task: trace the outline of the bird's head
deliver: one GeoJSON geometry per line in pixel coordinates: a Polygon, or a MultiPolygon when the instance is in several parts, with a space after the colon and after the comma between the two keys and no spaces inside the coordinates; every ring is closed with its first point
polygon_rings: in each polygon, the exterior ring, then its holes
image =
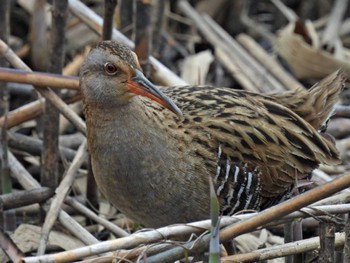
{"type": "Polygon", "coordinates": [[[124,45],[114,41],[104,41],[99,43],[96,47],[91,50],[80,70],[80,86],[87,103],[101,103],[110,106],[118,106],[126,104],[136,95],[140,95],[148,98],[162,105],[177,114],[181,116],[181,111],[170,98],[165,95],[153,84],[144,76],[138,61],[136,54],[124,45]]]}

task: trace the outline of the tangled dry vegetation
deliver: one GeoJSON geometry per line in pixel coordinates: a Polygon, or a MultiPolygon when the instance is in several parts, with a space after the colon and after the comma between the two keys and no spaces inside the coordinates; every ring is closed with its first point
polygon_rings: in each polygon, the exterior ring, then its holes
{"type": "MultiPolygon", "coordinates": [[[[170,226],[155,230],[145,229],[118,213],[98,192],[92,178],[85,141],[85,126],[77,75],[90,46],[99,40],[112,38],[135,48],[145,72],[157,85],[209,84],[265,93],[292,90],[298,87],[309,87],[322,78],[341,68],[346,76],[350,77],[350,38],[349,9],[347,1],[341,0],[300,1],[296,0],[232,1],[227,0],[163,1],[119,0],[115,9],[116,0],[97,1],[59,0],[14,1],[4,0],[0,3],[0,106],[1,203],[0,262],[68,262],[80,260],[84,262],[174,262],[178,260],[193,262],[207,261],[210,221],[170,226]],[[41,72],[57,73],[62,75],[45,74],[41,72]]],[[[342,164],[333,167],[323,166],[314,171],[312,182],[304,184],[310,190],[294,199],[259,213],[249,211],[230,218],[222,217],[220,238],[226,245],[221,250],[221,262],[316,262],[350,262],[350,243],[349,198],[350,194],[349,151],[350,145],[349,92],[345,89],[336,108],[335,114],[328,126],[328,132],[335,137],[342,159],[342,164]]]]}

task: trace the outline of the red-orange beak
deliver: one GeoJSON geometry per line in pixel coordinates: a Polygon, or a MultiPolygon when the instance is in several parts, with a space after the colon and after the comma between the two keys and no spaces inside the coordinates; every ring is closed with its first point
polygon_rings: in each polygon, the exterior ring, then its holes
{"type": "Polygon", "coordinates": [[[128,86],[131,92],[135,94],[141,95],[149,98],[157,102],[173,112],[178,115],[182,115],[181,111],[171,99],[164,94],[152,83],[148,80],[140,70],[135,69],[135,71],[136,75],[128,81],[128,86]]]}

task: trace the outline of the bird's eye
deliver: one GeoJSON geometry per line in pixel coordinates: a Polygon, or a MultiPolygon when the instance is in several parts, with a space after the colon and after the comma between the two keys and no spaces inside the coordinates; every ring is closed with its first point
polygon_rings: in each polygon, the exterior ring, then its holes
{"type": "Polygon", "coordinates": [[[109,75],[114,75],[118,72],[118,68],[112,63],[110,62],[108,62],[104,64],[104,66],[105,72],[109,75]]]}

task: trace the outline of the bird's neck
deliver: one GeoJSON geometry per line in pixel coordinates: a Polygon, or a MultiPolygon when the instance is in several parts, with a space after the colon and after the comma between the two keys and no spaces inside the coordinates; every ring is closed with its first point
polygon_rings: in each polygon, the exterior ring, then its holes
{"type": "Polygon", "coordinates": [[[87,119],[87,125],[89,130],[104,130],[110,134],[114,134],[119,138],[127,139],[127,141],[137,136],[138,140],[149,139],[148,137],[143,137],[147,134],[165,135],[166,133],[162,132],[165,127],[163,120],[170,120],[168,116],[173,115],[172,120],[176,123],[176,118],[174,114],[167,110],[159,110],[163,107],[154,104],[147,99],[138,96],[131,99],[130,102],[122,105],[97,104],[84,109],[87,119]]]}
{"type": "MultiPolygon", "coordinates": [[[[165,119],[169,122],[169,117],[164,115],[164,113],[171,115],[172,113],[166,110],[157,110],[158,105],[153,107],[147,99],[145,100],[139,97],[134,97],[129,103],[119,107],[113,107],[105,105],[94,106],[93,111],[88,108],[85,110],[87,119],[88,137],[90,147],[105,149],[109,149],[110,152],[102,153],[108,155],[112,154],[117,157],[119,163],[115,165],[121,169],[129,170],[128,175],[137,175],[140,171],[142,165],[154,167],[166,167],[165,162],[174,159],[169,156],[173,147],[177,147],[177,142],[173,135],[166,131],[169,127],[161,121],[165,119]],[[134,167],[129,167],[131,162],[134,167]],[[134,173],[133,169],[137,170],[134,173]]],[[[91,156],[97,160],[103,157],[100,156],[91,156]]],[[[176,118],[171,117],[175,122],[176,118]]]]}

